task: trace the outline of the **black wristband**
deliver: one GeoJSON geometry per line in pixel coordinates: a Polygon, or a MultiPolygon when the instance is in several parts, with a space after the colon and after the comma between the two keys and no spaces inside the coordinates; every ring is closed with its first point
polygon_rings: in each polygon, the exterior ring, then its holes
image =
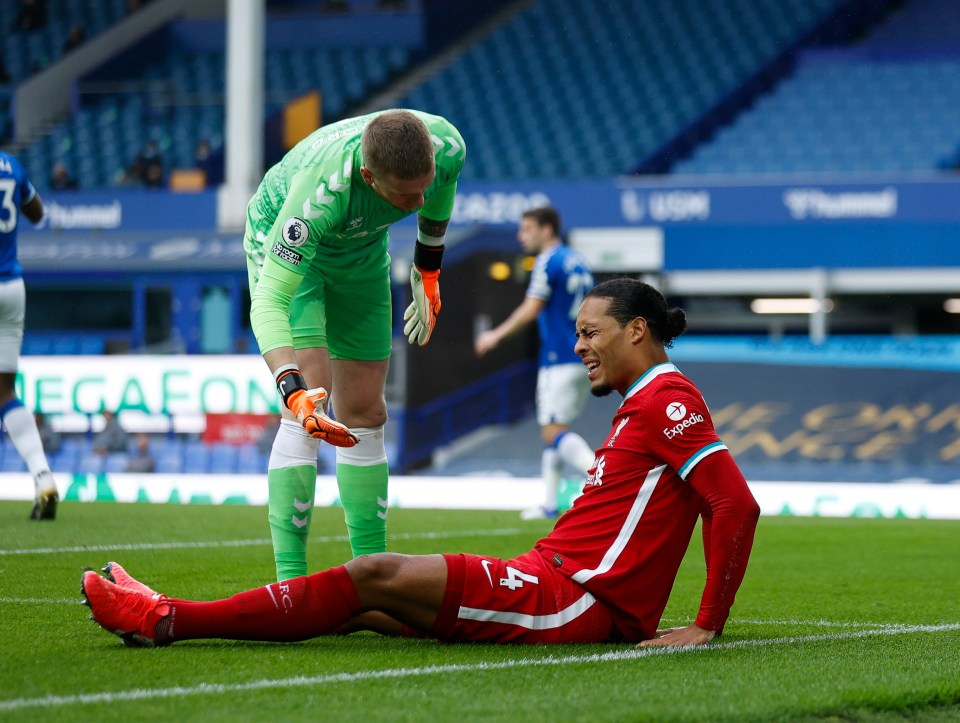
{"type": "Polygon", "coordinates": [[[291,369],[282,373],[276,380],[278,390],[284,402],[288,407],[287,401],[294,392],[301,389],[306,391],[307,387],[304,378],[298,369],[291,369]]]}
{"type": "Polygon", "coordinates": [[[441,269],[441,265],[444,249],[444,245],[434,246],[429,246],[418,241],[415,243],[414,258],[414,264],[423,271],[437,271],[441,269]]]}

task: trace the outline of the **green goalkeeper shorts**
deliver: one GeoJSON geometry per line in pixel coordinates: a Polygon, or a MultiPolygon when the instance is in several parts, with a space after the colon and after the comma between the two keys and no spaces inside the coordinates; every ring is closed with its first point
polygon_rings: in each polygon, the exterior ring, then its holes
{"type": "Polygon", "coordinates": [[[391,354],[392,309],[390,279],[391,258],[386,250],[387,239],[372,244],[368,253],[346,253],[335,255],[318,251],[291,302],[289,316],[295,349],[327,348],[332,359],[367,361],[387,360],[391,354]]]}

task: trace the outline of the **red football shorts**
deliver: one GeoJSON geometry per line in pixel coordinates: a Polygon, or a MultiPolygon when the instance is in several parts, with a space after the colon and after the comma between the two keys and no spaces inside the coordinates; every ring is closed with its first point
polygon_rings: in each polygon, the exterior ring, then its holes
{"type": "Polygon", "coordinates": [[[536,550],[510,560],[467,554],[444,554],[449,569],[445,595],[435,623],[434,635],[442,640],[457,641],[545,644],[554,643],[594,643],[608,640],[614,627],[607,609],[581,586],[561,573],[536,550]]]}

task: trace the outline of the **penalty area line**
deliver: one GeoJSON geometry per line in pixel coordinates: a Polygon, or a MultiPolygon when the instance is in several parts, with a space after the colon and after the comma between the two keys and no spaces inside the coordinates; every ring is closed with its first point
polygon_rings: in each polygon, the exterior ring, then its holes
{"type": "Polygon", "coordinates": [[[528,659],[518,659],[487,663],[442,665],[380,670],[374,670],[313,676],[300,676],[278,679],[266,679],[233,684],[202,683],[191,686],[182,686],[15,699],[0,701],[0,711],[11,711],[32,708],[43,708],[177,698],[201,695],[210,695],[386,679],[393,679],[535,667],[558,666],[628,661],[663,655],[689,654],[709,654],[713,651],[748,649],[822,642],[862,639],[871,637],[943,632],[960,630],[960,623],[938,625],[902,625],[881,629],[799,636],[787,636],[769,639],[722,642],[700,647],[674,647],[635,648],[588,655],[556,656],[528,659]]]}

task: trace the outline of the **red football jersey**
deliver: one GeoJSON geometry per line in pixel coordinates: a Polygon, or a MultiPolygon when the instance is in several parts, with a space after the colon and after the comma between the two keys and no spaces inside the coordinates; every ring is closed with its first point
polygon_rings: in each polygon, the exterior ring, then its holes
{"type": "Polygon", "coordinates": [[[671,362],[654,366],[630,387],[614,418],[611,432],[596,453],[594,466],[589,470],[583,493],[558,521],[553,531],[535,547],[608,607],[619,632],[629,641],[653,638],[705,500],[686,479],[693,468],[709,454],[727,449],[715,432],[707,406],[698,389],[671,362]]]}

